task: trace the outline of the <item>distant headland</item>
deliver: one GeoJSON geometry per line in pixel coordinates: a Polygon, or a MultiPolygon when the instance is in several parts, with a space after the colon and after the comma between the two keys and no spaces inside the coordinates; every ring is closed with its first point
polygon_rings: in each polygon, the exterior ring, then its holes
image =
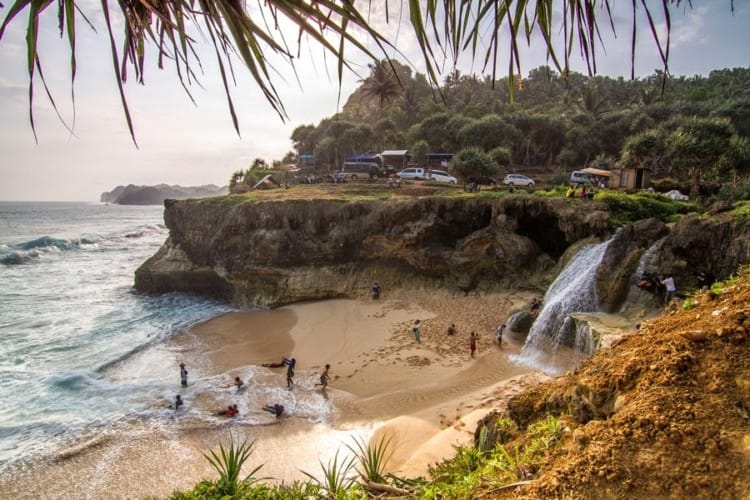
{"type": "Polygon", "coordinates": [[[177,185],[171,185],[161,184],[154,186],[137,186],[132,184],[127,186],[118,186],[111,191],[102,193],[99,200],[103,203],[107,203],[127,205],[162,205],[165,199],[177,199],[200,198],[223,195],[228,194],[228,186],[220,187],[212,184],[200,186],[191,186],[185,187],[177,185]]]}

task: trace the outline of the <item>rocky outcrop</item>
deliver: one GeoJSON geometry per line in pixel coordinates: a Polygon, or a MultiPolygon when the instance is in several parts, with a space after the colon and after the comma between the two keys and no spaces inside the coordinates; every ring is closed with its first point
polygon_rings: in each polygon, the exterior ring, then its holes
{"type": "Polygon", "coordinates": [[[127,186],[119,186],[110,192],[101,193],[100,201],[104,203],[110,203],[126,205],[162,205],[166,199],[177,199],[200,198],[223,195],[228,193],[228,187],[220,187],[213,185],[196,186],[186,187],[175,185],[170,185],[162,184],[154,186],[137,186],[132,184],[127,186]]]}
{"type": "Polygon", "coordinates": [[[224,299],[238,306],[275,306],[305,300],[352,296],[363,293],[376,280],[386,289],[393,287],[441,286],[456,290],[543,289],[560,257],[571,244],[584,237],[603,237],[608,231],[609,217],[599,204],[592,203],[573,208],[565,200],[526,196],[511,196],[503,198],[457,198],[435,197],[381,201],[298,200],[255,202],[247,201],[234,205],[195,201],[166,201],[165,221],[171,233],[163,248],[137,270],[135,284],[139,291],[157,293],[172,291],[194,292],[224,299]]]}
{"type": "MultiPolygon", "coordinates": [[[[445,197],[401,198],[384,201],[305,200],[257,201],[243,197],[165,202],[165,220],[171,234],[161,250],[136,271],[135,284],[138,291],[150,293],[182,291],[220,298],[238,306],[273,307],[299,301],[364,295],[375,280],[385,289],[396,287],[416,288],[437,286],[458,291],[526,290],[543,291],[581,245],[609,237],[609,216],[603,206],[594,202],[572,206],[564,199],[516,195],[504,197],[445,197]]],[[[750,224],[735,221],[730,214],[721,213],[712,217],[686,216],[670,226],[651,218],[617,230],[597,270],[597,289],[602,310],[609,312],[620,311],[633,292],[636,276],[648,256],[648,268],[674,275],[680,289],[695,289],[695,273],[702,269],[724,279],[750,258],[750,224]]],[[[648,294],[641,294],[646,308],[661,305],[648,294]]]]}

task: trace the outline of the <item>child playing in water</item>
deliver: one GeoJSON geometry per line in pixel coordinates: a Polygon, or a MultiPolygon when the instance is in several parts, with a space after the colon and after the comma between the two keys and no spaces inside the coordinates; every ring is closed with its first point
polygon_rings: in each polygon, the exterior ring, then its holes
{"type": "Polygon", "coordinates": [[[330,364],[326,364],[325,366],[325,370],[321,373],[320,378],[320,383],[315,385],[321,385],[323,390],[325,390],[327,386],[330,379],[329,373],[328,373],[330,368],[330,364]]]}
{"type": "Polygon", "coordinates": [[[276,403],[278,404],[271,405],[267,405],[263,407],[263,410],[273,414],[278,418],[281,416],[284,411],[284,406],[280,404],[276,403]]]}

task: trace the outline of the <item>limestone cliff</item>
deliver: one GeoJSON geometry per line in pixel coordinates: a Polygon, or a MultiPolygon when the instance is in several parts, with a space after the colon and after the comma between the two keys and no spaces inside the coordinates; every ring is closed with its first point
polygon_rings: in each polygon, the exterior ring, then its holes
{"type": "Polygon", "coordinates": [[[502,198],[466,197],[435,197],[395,199],[386,201],[297,200],[246,202],[230,206],[194,200],[165,202],[165,221],[171,233],[161,250],[136,271],[136,288],[143,292],[185,291],[221,298],[239,306],[259,306],[272,307],[297,301],[361,295],[377,280],[386,290],[391,287],[440,286],[463,291],[508,288],[541,288],[550,280],[548,275],[570,244],[588,237],[603,237],[608,231],[609,215],[596,203],[574,208],[564,200],[527,196],[511,196],[502,198]]]}
{"type": "MultiPolygon", "coordinates": [[[[436,286],[459,291],[518,289],[544,290],[573,251],[586,241],[599,241],[612,236],[606,207],[596,202],[574,205],[563,199],[520,195],[501,197],[407,197],[384,200],[295,199],[229,202],[190,200],[165,202],[165,221],[171,234],[161,249],[136,271],[135,284],[138,291],[150,293],[182,291],[220,298],[238,306],[274,307],[299,301],[364,295],[372,282],[378,281],[383,288],[436,286]]],[[[738,223],[728,213],[706,218],[687,216],[669,226],[652,218],[620,229],[614,236],[597,274],[599,295],[603,309],[616,312],[632,296],[634,280],[648,250],[650,268],[675,275],[679,288],[694,289],[696,272],[703,269],[723,278],[750,258],[750,224],[738,223]]],[[[654,302],[651,295],[639,299],[654,302]]]]}

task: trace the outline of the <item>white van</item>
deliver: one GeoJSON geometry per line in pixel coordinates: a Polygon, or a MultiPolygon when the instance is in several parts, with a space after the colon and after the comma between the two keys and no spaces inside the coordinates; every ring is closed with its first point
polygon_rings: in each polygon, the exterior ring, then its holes
{"type": "Polygon", "coordinates": [[[582,171],[573,171],[570,176],[570,184],[589,184],[594,183],[590,176],[586,173],[582,171]]]}

